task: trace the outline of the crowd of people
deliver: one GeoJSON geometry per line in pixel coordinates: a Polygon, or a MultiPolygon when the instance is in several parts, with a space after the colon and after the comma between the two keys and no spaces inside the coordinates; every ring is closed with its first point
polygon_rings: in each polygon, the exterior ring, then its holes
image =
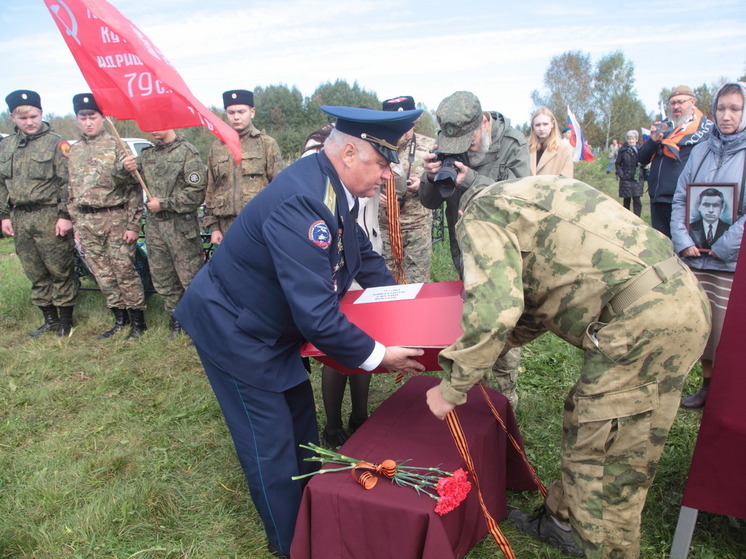
{"type": "MultiPolygon", "coordinates": [[[[583,366],[565,402],[560,476],[537,511],[509,513],[517,529],[561,548],[568,555],[591,558],[638,558],[642,508],[677,409],[704,406],[746,218],[746,122],[743,84],[727,83],[714,96],[711,123],[696,106],[695,93],[687,86],[674,87],[669,98],[670,119],[664,117],[641,146],[638,132],[631,129],[607,168],[616,172],[622,204],[573,178],[572,150],[552,111],[543,106],[532,115],[528,140],[501,112],[484,110],[475,94],[457,90],[437,107],[438,138],[413,133],[421,112],[410,95],[388,99],[378,108],[321,107],[335,122],[309,136],[303,157],[286,167],[276,141],[255,127],[253,92],[240,89],[223,93],[227,121],[239,134],[243,156],[238,166],[222,141],[214,141],[204,165],[195,148],[174,130],[153,132],[154,145],[135,157],[105,127],[105,117],[91,92],[72,97],[81,138],[71,146],[44,122],[40,95],[30,90],[13,91],[5,98],[17,132],[0,142],[0,219],[3,234],[14,237],[16,252],[31,285],[31,302],[41,310],[44,323],[28,337],[72,335],[77,288],[73,273],[76,240],[112,312],[114,325],[97,337],[107,340],[129,326],[128,337],[135,338],[146,332],[144,291],[134,266],[134,249],[146,207],[145,235],[153,284],[171,318],[171,336],[186,332],[192,340],[227,423],[272,555],[288,558],[304,482],[291,479],[317,468],[299,444],[320,442],[309,369],[298,351],[307,340],[345,367],[413,374],[423,370],[419,349],[383,345],[345,319],[337,301],[351,288],[393,285],[398,281],[425,282],[430,279],[432,210],[445,206],[453,265],[464,284],[463,336],[440,354],[444,380],[426,394],[430,411],[440,419],[465,401],[469,388],[488,379],[516,406],[520,347],[547,331],[583,350],[583,366]],[[705,375],[701,391],[681,401],[684,379],[698,359],[705,375]],[[205,265],[197,210],[204,204],[214,255],[205,265]],[[652,227],[642,220],[643,169],[647,167],[652,227]]],[[[326,366],[321,378],[326,420],[321,439],[336,448],[367,419],[369,374],[350,379],[353,409],[345,430],[340,410],[348,377],[326,366]]]]}

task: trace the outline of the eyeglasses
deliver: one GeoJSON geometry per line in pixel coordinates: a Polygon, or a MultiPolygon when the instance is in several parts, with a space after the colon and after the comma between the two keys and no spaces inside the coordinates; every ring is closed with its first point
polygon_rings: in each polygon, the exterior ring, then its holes
{"type": "Polygon", "coordinates": [[[682,105],[682,106],[686,103],[691,101],[693,99],[690,97],[687,98],[682,100],[673,100],[669,101],[669,105],[672,106],[677,106],[682,105]]]}

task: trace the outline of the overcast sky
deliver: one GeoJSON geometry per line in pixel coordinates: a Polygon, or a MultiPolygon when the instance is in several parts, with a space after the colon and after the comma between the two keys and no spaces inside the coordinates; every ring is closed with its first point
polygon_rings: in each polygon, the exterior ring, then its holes
{"type": "MultiPolygon", "coordinates": [[[[591,54],[593,64],[602,56],[620,49],[634,64],[637,94],[650,112],[657,108],[660,89],[684,83],[691,86],[737,78],[746,73],[746,4],[745,0],[606,1],[530,1],[476,0],[457,2],[438,0],[423,1],[357,0],[334,2],[307,0],[113,0],[113,4],[155,43],[180,73],[195,96],[207,106],[221,106],[221,93],[228,89],[284,84],[296,87],[307,97],[322,83],[340,78],[376,93],[380,99],[407,94],[434,110],[442,98],[459,89],[469,89],[479,97],[485,110],[499,110],[517,124],[529,120],[532,108],[530,91],[543,88],[543,75],[552,57],[572,49],[591,54]]],[[[72,112],[71,96],[89,90],[42,0],[0,0],[0,80],[3,96],[19,88],[39,91],[45,112],[61,115],[72,112]]]]}

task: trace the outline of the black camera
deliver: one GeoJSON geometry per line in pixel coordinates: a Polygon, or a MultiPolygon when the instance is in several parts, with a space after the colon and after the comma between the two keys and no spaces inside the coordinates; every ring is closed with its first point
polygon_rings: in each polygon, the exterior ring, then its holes
{"type": "Polygon", "coordinates": [[[443,153],[437,150],[430,151],[437,156],[435,160],[443,162],[441,168],[432,180],[433,184],[437,186],[441,195],[444,199],[452,196],[455,191],[458,169],[454,163],[459,162],[468,166],[468,153],[454,154],[449,154],[443,153]]]}

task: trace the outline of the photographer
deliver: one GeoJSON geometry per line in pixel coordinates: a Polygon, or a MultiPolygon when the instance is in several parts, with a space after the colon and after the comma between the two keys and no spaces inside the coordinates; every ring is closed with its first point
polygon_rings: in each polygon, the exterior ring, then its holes
{"type": "MultiPolygon", "coordinates": [[[[443,100],[437,108],[436,115],[440,129],[437,140],[437,153],[427,154],[419,191],[420,200],[425,207],[432,209],[440,207],[445,199],[451,255],[459,276],[463,278],[463,260],[455,230],[461,198],[467,190],[473,187],[490,185],[499,181],[530,176],[529,154],[526,140],[522,133],[510,126],[510,121],[498,112],[482,112],[480,101],[472,92],[458,91],[443,100]]],[[[492,369],[496,387],[510,402],[514,410],[519,402],[515,387],[520,361],[520,348],[513,348],[496,360],[492,369]]]]}
{"type": "Polygon", "coordinates": [[[446,200],[446,211],[452,259],[460,277],[463,271],[463,260],[455,235],[455,226],[458,219],[459,203],[464,192],[474,186],[484,186],[503,180],[530,176],[529,155],[526,140],[522,133],[512,127],[509,120],[497,112],[482,112],[480,101],[472,92],[458,91],[443,100],[437,108],[436,115],[440,129],[437,140],[438,155],[431,153],[425,163],[419,191],[420,200],[425,207],[436,210],[446,200]],[[451,184],[433,183],[434,179],[443,167],[443,160],[457,174],[451,184]],[[454,155],[456,160],[451,164],[454,155]]]}

